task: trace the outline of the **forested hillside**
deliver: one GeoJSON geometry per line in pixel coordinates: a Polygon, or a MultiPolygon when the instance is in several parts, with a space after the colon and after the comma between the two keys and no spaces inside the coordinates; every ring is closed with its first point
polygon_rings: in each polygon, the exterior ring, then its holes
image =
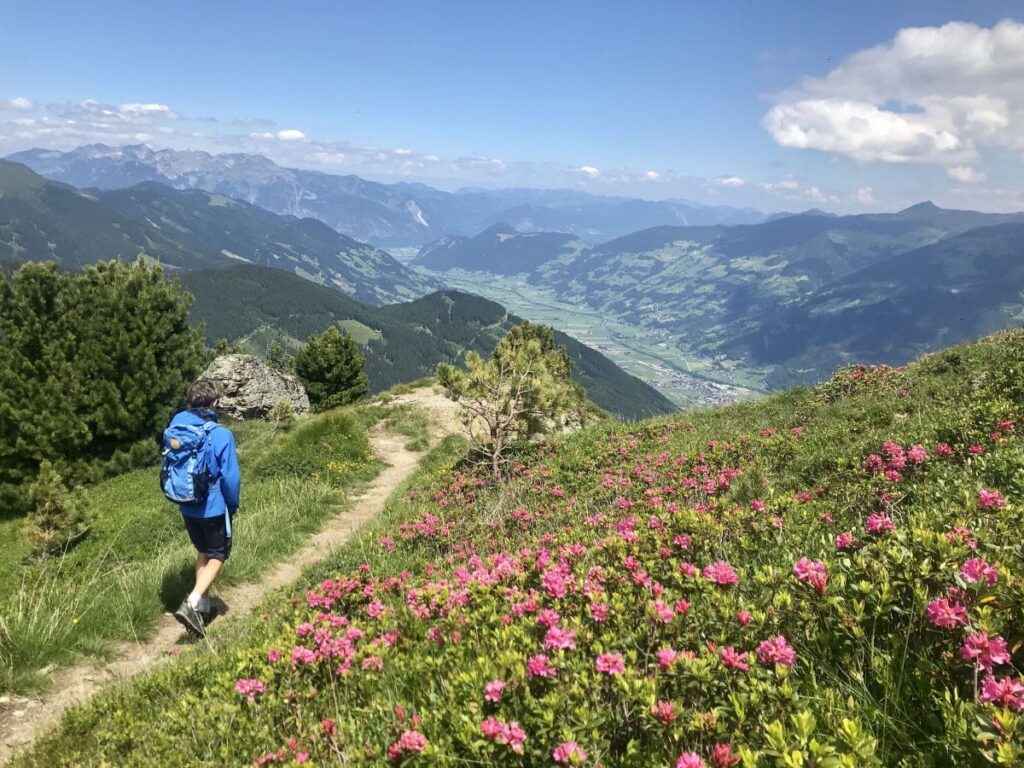
{"type": "MultiPolygon", "coordinates": [[[[439,362],[459,362],[467,349],[489,354],[497,342],[519,319],[494,302],[468,294],[452,291],[437,292],[413,302],[370,308],[296,277],[248,265],[237,265],[227,269],[182,274],[183,286],[196,297],[191,317],[205,324],[208,340],[250,341],[252,351],[264,352],[270,340],[277,337],[288,348],[332,324],[341,323],[364,347],[371,391],[381,391],[393,385],[432,374],[439,362]]],[[[604,356],[562,333],[556,334],[557,344],[565,346],[574,365],[574,376],[597,405],[624,418],[640,418],[675,411],[672,403],[635,377],[629,376],[604,356]]]]}
{"type": "Polygon", "coordinates": [[[373,305],[412,299],[441,285],[407,268],[386,253],[334,231],[319,221],[279,215],[223,195],[194,190],[179,191],[150,181],[124,190],[80,190],[42,178],[22,165],[0,160],[0,259],[41,261],[52,260],[73,269],[102,260],[119,259],[130,261],[142,255],[175,270],[226,267],[239,260],[291,272],[373,305]]]}

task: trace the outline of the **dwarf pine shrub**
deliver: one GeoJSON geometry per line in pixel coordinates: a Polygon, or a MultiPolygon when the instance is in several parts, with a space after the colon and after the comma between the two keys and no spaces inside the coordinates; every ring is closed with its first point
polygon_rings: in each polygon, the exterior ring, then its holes
{"type": "Polygon", "coordinates": [[[62,478],[49,461],[42,461],[37,479],[29,486],[28,499],[31,512],[28,519],[27,534],[35,556],[44,557],[62,551],[80,540],[88,532],[88,526],[77,495],[68,489],[62,478]]]}

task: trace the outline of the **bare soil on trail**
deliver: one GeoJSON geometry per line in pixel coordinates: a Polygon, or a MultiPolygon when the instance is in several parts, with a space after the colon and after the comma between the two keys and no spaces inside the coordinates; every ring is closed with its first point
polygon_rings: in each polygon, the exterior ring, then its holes
{"type": "MultiPolygon", "coordinates": [[[[33,696],[0,695],[0,765],[4,765],[36,738],[56,728],[66,710],[90,699],[106,686],[121,683],[169,658],[169,652],[186,638],[180,624],[169,613],[161,617],[154,632],[144,641],[120,644],[114,651],[114,658],[106,663],[86,663],[59,669],[52,674],[52,684],[44,693],[33,696]]],[[[361,526],[382,511],[389,497],[415,471],[422,454],[405,449],[406,438],[377,427],[370,435],[373,452],[389,465],[300,549],[275,566],[261,580],[219,590],[213,600],[215,605],[226,605],[228,610],[214,622],[213,626],[244,617],[257,607],[268,593],[295,582],[305,568],[318,562],[333,548],[344,542],[361,526]]],[[[426,411],[431,419],[431,444],[458,429],[458,405],[430,388],[422,388],[387,400],[387,405],[410,405],[426,411]]]]}

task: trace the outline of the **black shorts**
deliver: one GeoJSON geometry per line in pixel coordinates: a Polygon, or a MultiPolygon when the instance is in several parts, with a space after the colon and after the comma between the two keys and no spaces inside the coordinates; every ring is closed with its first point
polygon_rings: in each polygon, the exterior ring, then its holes
{"type": "Polygon", "coordinates": [[[227,515],[210,518],[195,518],[182,515],[190,539],[197,551],[213,560],[226,561],[230,555],[232,540],[227,531],[227,515]]]}

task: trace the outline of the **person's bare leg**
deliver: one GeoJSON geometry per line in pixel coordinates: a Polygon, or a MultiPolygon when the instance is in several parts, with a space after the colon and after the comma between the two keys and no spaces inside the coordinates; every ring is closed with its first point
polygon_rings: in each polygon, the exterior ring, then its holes
{"type": "Polygon", "coordinates": [[[206,558],[207,562],[203,567],[197,569],[197,575],[194,589],[194,593],[204,597],[216,578],[223,565],[221,560],[206,558]]]}
{"type": "Polygon", "coordinates": [[[205,568],[209,561],[208,556],[204,553],[197,554],[195,569],[195,580],[198,581],[201,571],[205,568]]]}

